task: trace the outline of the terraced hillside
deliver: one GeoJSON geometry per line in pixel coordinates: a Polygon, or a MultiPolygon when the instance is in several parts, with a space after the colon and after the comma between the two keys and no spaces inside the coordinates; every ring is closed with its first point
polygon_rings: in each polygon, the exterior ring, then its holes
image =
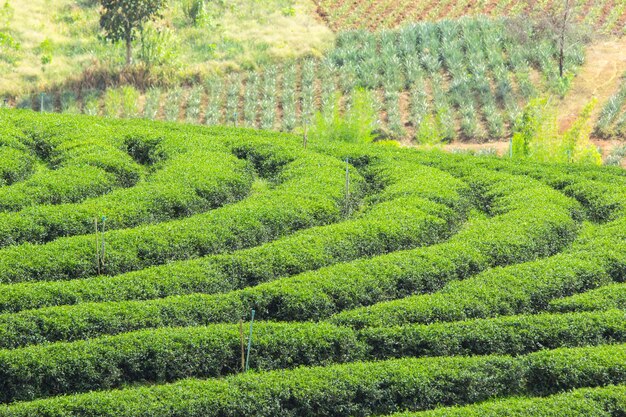
{"type": "MultiPolygon", "coordinates": [[[[450,0],[438,1],[433,0],[416,2],[409,0],[314,0],[317,6],[317,11],[321,18],[335,31],[358,28],[373,30],[398,27],[408,22],[425,21],[435,21],[445,19],[453,19],[470,15],[485,15],[493,17],[518,15],[524,13],[541,13],[558,3],[544,0],[466,0],[454,1],[450,0]]],[[[624,34],[626,30],[626,4],[620,1],[608,0],[573,0],[573,13],[585,24],[607,34],[613,33],[624,34]]]]}
{"type": "Polygon", "coordinates": [[[259,131],[53,115],[3,109],[0,113],[0,248],[0,416],[354,416],[428,411],[424,415],[528,415],[587,415],[622,416],[626,410],[626,320],[623,283],[626,277],[626,171],[571,165],[542,165],[502,159],[411,150],[375,144],[310,143],[305,150],[297,137],[259,131]],[[249,372],[242,372],[242,344],[250,342],[249,372]],[[248,321],[253,308],[257,315],[248,340],[248,321]]]}

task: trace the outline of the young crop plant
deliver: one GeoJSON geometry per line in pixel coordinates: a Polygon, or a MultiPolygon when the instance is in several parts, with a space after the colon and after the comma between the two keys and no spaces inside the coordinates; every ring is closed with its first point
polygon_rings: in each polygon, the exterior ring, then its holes
{"type": "Polygon", "coordinates": [[[321,63],[320,67],[319,76],[321,88],[321,98],[320,111],[325,117],[329,117],[335,113],[335,107],[340,105],[340,102],[336,85],[336,78],[337,68],[331,60],[326,60],[321,63]]]}
{"type": "Polygon", "coordinates": [[[246,81],[246,85],[243,94],[243,119],[245,127],[257,127],[257,119],[259,103],[259,75],[255,72],[249,72],[246,81]]]}
{"type": "Polygon", "coordinates": [[[115,118],[120,117],[122,111],[123,99],[123,95],[121,89],[107,89],[104,95],[104,116],[111,118],[115,118]]]}
{"type": "Polygon", "coordinates": [[[276,117],[276,107],[277,85],[277,71],[276,67],[270,67],[265,70],[263,76],[261,102],[260,108],[261,106],[260,128],[262,129],[269,130],[274,128],[276,117]]]}
{"type": "Polygon", "coordinates": [[[154,87],[149,89],[146,93],[145,98],[145,103],[143,111],[143,117],[147,119],[154,120],[156,119],[160,111],[162,90],[158,88],[154,87]]]}
{"type": "Polygon", "coordinates": [[[62,113],[71,114],[79,114],[80,112],[78,100],[76,93],[72,91],[63,91],[60,96],[61,109],[60,109],[62,113]]]}
{"type": "Polygon", "coordinates": [[[292,131],[296,127],[297,121],[297,101],[296,97],[297,85],[297,67],[295,63],[284,64],[281,71],[282,75],[281,98],[282,120],[281,130],[286,131],[292,131]]]}
{"type": "Polygon", "coordinates": [[[224,86],[222,81],[218,79],[210,79],[206,86],[207,92],[207,106],[205,112],[206,125],[212,126],[220,124],[222,118],[223,90],[224,86]]]}
{"type": "Polygon", "coordinates": [[[94,116],[100,114],[100,100],[99,102],[100,95],[98,91],[94,90],[87,90],[82,92],[82,112],[85,114],[94,116]]]}
{"type": "Polygon", "coordinates": [[[385,89],[385,107],[387,114],[387,126],[395,138],[402,138],[406,133],[400,109],[400,97],[398,92],[390,89],[385,89]]]}
{"type": "Polygon", "coordinates": [[[410,92],[410,107],[411,121],[414,127],[418,129],[428,115],[429,113],[429,100],[424,80],[420,78],[415,80],[415,81],[410,92]]]}
{"type": "Polygon", "coordinates": [[[602,109],[598,120],[596,123],[595,130],[598,134],[604,137],[609,137],[613,136],[617,133],[615,130],[615,122],[618,118],[626,101],[626,82],[623,82],[619,90],[615,95],[611,96],[602,109]]]}
{"type": "Polygon", "coordinates": [[[139,102],[139,93],[134,87],[130,86],[126,86],[121,88],[122,104],[122,117],[127,118],[133,118],[138,117],[139,113],[138,100],[139,102]]]}
{"type": "Polygon", "coordinates": [[[301,68],[300,87],[301,93],[300,104],[301,108],[300,112],[300,116],[303,125],[311,125],[313,117],[316,111],[315,95],[316,63],[312,59],[307,59],[302,63],[301,68]]]}
{"type": "Polygon", "coordinates": [[[197,86],[192,88],[189,92],[186,108],[186,119],[188,123],[199,123],[200,114],[203,95],[203,87],[197,86]]]}
{"type": "Polygon", "coordinates": [[[164,111],[165,120],[170,121],[178,121],[180,113],[181,107],[181,103],[183,96],[183,90],[179,87],[175,87],[166,93],[164,111]]]}
{"type": "Polygon", "coordinates": [[[233,126],[237,126],[240,114],[239,107],[241,84],[241,78],[239,74],[231,74],[228,78],[227,82],[224,113],[225,111],[225,124],[233,126]]]}

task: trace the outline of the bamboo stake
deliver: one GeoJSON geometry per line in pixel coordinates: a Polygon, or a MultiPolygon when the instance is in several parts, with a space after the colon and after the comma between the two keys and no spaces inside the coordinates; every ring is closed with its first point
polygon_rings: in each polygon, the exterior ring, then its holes
{"type": "Polygon", "coordinates": [[[250,329],[248,341],[247,351],[247,355],[245,365],[245,371],[249,371],[249,363],[250,353],[252,341],[253,329],[253,325],[255,313],[255,309],[252,309],[251,314],[250,329]]]}
{"type": "Polygon", "coordinates": [[[105,232],[106,216],[102,216],[102,249],[101,258],[102,270],[103,274],[105,270],[105,250],[106,252],[105,245],[105,232]]]}
{"type": "Polygon", "coordinates": [[[244,342],[243,323],[243,319],[240,319],[239,324],[240,337],[241,349],[241,371],[244,372],[245,370],[245,353],[244,342]]]}
{"type": "Polygon", "coordinates": [[[98,275],[100,275],[100,248],[98,236],[98,221],[97,216],[94,220],[95,230],[95,237],[96,247],[95,245],[96,253],[96,262],[98,275]]]}

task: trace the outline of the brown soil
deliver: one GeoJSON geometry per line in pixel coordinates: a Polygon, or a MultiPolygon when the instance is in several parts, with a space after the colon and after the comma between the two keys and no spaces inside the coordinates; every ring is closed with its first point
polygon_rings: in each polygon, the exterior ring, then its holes
{"type": "Polygon", "coordinates": [[[609,14],[615,5],[615,0],[608,0],[604,5],[599,19],[596,23],[598,27],[602,27],[606,21],[607,17],[608,18],[609,14]]]}
{"type": "Polygon", "coordinates": [[[604,104],[615,92],[619,85],[621,76],[626,72],[626,38],[603,41],[593,44],[587,48],[586,61],[573,83],[571,90],[559,104],[558,109],[560,129],[565,130],[570,127],[586,104],[595,97],[598,101],[592,120],[596,119],[604,104]]]}
{"type": "MultiPolygon", "coordinates": [[[[440,149],[451,152],[454,151],[467,151],[494,150],[498,156],[505,156],[508,154],[510,145],[509,141],[496,141],[498,142],[476,143],[470,143],[456,142],[444,145],[440,149]]],[[[624,141],[612,140],[613,141],[603,140],[593,140],[592,142],[600,149],[603,156],[604,157],[608,156],[613,148],[624,145],[624,141]]],[[[401,143],[405,146],[417,146],[406,141],[401,143]]],[[[626,157],[622,162],[622,167],[626,169],[626,157]]]]}

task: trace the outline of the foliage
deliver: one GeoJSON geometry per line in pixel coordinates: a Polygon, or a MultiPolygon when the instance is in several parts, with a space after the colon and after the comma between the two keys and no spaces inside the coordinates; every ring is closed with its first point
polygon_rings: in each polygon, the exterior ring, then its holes
{"type": "Polygon", "coordinates": [[[178,60],[177,43],[171,30],[154,26],[147,23],[140,34],[140,48],[138,54],[138,59],[149,67],[157,65],[170,64],[175,64],[178,60]]]}
{"type": "MultiPolygon", "coordinates": [[[[384,415],[402,410],[420,415],[548,414],[576,416],[578,411],[620,412],[623,387],[576,390],[625,383],[626,175],[621,168],[533,162],[529,157],[501,158],[405,148],[395,145],[311,140],[305,150],[300,136],[250,129],[41,113],[0,109],[0,377],[0,417],[94,415],[163,417],[173,415],[384,415]],[[250,341],[250,371],[240,374],[241,357],[250,341]],[[252,308],[256,312],[254,324],[248,322],[252,308]]],[[[234,76],[225,86],[218,78],[201,88],[181,90],[169,112],[196,122],[204,112],[209,124],[222,121],[221,105],[244,112],[233,121],[262,122],[271,107],[282,109],[281,101],[298,94],[323,115],[352,111],[360,106],[359,90],[352,82],[356,67],[333,77],[334,64],[310,60],[303,75],[328,81],[304,91],[293,84],[300,70],[281,67],[253,78],[234,76]],[[352,99],[335,101],[337,92],[351,91],[352,99]],[[242,102],[236,99],[249,87],[253,92],[242,102]],[[276,87],[274,100],[266,93],[276,87]]],[[[427,65],[455,72],[455,96],[441,106],[471,119],[471,104],[507,103],[511,79],[499,74],[495,90],[488,94],[483,78],[470,104],[461,99],[472,88],[462,74],[466,69],[479,79],[484,69],[454,64],[454,52],[447,49],[441,62],[427,65]]],[[[127,116],[138,111],[135,90],[118,90],[106,100],[112,112],[121,112],[128,96],[127,116]]],[[[407,85],[404,73],[379,73],[392,94],[407,85]]],[[[589,132],[583,120],[562,136],[569,149],[589,132]]],[[[413,89],[411,121],[428,119],[420,91],[413,89]]],[[[152,90],[143,115],[149,119],[159,112],[161,90],[152,90]]],[[[387,32],[380,40],[383,60],[399,40],[387,32]]],[[[441,39],[455,38],[462,26],[442,26],[441,39]]],[[[410,52],[416,32],[408,31],[402,45],[410,52]]],[[[413,80],[425,79],[428,69],[411,69],[413,80]]],[[[277,112],[272,126],[284,128],[285,113],[277,112]]],[[[498,72],[503,61],[491,58],[488,71],[498,72]]],[[[60,105],[69,109],[77,97],[68,94],[60,105]]],[[[89,105],[88,92],[80,91],[78,102],[89,105]]],[[[526,126],[531,130],[534,115],[527,111],[526,126]]],[[[384,107],[396,100],[382,93],[384,107]]]]}
{"type": "Polygon", "coordinates": [[[343,118],[340,112],[340,100],[337,96],[335,100],[335,104],[330,115],[324,115],[318,112],[315,117],[315,124],[311,127],[310,136],[313,141],[339,141],[353,143],[366,143],[371,142],[374,138],[373,132],[377,123],[376,114],[375,114],[370,93],[362,89],[354,91],[351,105],[343,118]]]}
{"type": "Polygon", "coordinates": [[[516,158],[530,158],[542,161],[561,162],[569,162],[600,165],[602,161],[600,153],[589,140],[592,128],[591,121],[591,115],[596,103],[595,101],[588,103],[569,129],[562,134],[558,132],[557,117],[554,109],[547,98],[532,100],[526,107],[517,121],[512,140],[512,155],[516,158]]]}
{"type": "Polygon", "coordinates": [[[164,0],[101,0],[101,5],[100,26],[104,33],[104,38],[114,43],[121,41],[126,42],[126,63],[130,65],[131,57],[131,44],[135,39],[138,32],[141,33],[145,24],[159,16],[165,4],[164,0]]]}

